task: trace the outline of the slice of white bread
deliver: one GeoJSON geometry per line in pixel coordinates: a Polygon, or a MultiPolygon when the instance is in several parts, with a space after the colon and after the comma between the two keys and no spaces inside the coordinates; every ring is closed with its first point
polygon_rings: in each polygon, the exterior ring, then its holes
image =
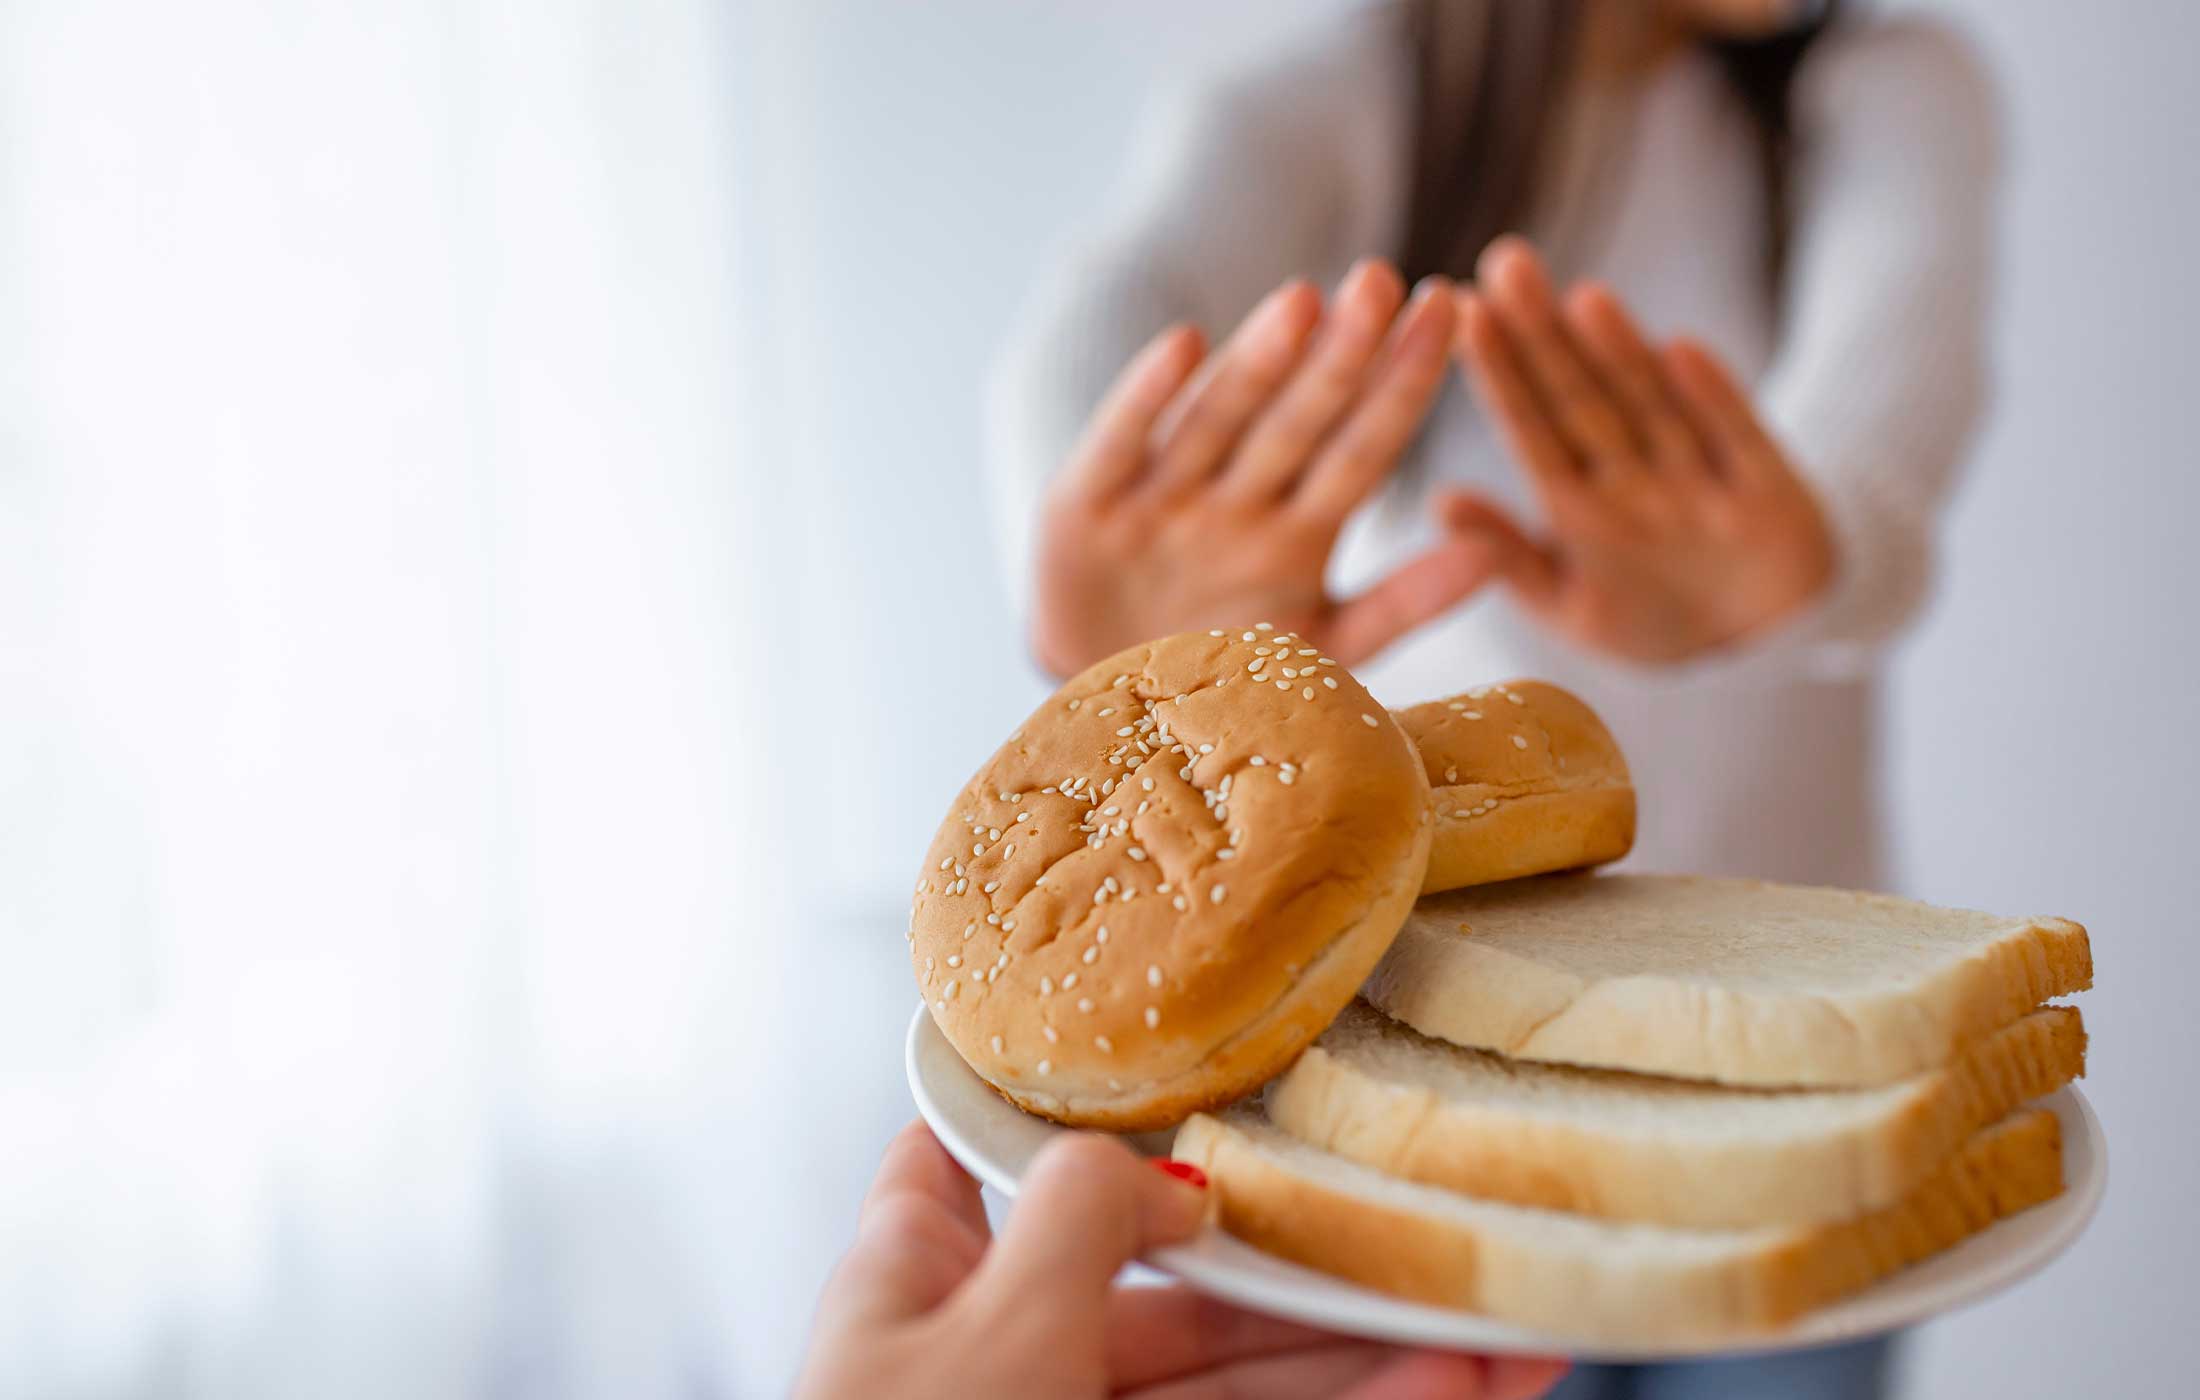
{"type": "Polygon", "coordinates": [[[1207,1172],[1222,1227],[1262,1249],[1394,1295],[1479,1312],[1586,1343],[1614,1344],[1729,1337],[1779,1325],[1964,1239],[1999,1219],[2051,1198],[2062,1190],[2059,1124],[2050,1110],[2025,1110],[1978,1133],[1911,1195],[1888,1209],[1832,1225],[1721,1232],[1615,1222],[1497,1203],[1386,1176],[1298,1141],[1245,1104],[1217,1116],[1195,1115],[1178,1131],[1172,1155],[1207,1172]]]}
{"type": "Polygon", "coordinates": [[[1712,1229],[1839,1221],[1891,1205],[1912,1191],[1977,1130],[2083,1073],[2086,1035],[2075,1007],[2044,1007],[1979,1040],[1946,1067],[1884,1087],[1780,1092],[1515,1061],[1423,1037],[1360,1002],[1351,1007],[1267,1094],[1267,1111],[1276,1124],[1301,1140],[1395,1176],[1496,1200],[1611,1218],[1712,1229]]]}
{"type": "Polygon", "coordinates": [[[1734,879],[1641,875],[1572,875],[1535,878],[1423,897],[1363,992],[1374,1005],[1426,1035],[1521,1058],[1760,1086],[1864,1086],[1885,1084],[1939,1067],[1966,1045],[2025,1014],[2042,1002],[2089,987],[2093,968],[2085,929],[2068,920],[2005,918],[1880,895],[1734,879]]]}

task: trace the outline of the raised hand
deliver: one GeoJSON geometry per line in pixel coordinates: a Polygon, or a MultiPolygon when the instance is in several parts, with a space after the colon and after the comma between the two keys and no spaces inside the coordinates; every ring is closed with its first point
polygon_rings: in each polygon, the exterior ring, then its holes
{"type": "Polygon", "coordinates": [[[1113,1283],[1122,1265],[1144,1251],[1191,1236],[1203,1218],[1202,1182],[1158,1173],[1117,1142],[1096,1136],[1064,1136],[1036,1160],[1003,1236],[992,1239],[977,1187],[920,1122],[903,1131],[890,1148],[862,1212],[856,1243],[825,1288],[797,1396],[802,1400],[1009,1400],[1133,1395],[1158,1400],[1212,1400],[1249,1395],[1295,1400],[1344,1395],[1354,1400],[1523,1400],[1546,1392],[1564,1371],[1562,1362],[1414,1351],[1339,1337],[1241,1311],[1181,1288],[1120,1288],[1113,1283]]]}
{"type": "Polygon", "coordinates": [[[1832,537],[1815,498],[1762,425],[1741,386],[1708,350],[1685,340],[1654,350],[1609,288],[1577,286],[1560,305],[1539,260],[1523,241],[1508,237],[1492,244],[1478,264],[1476,289],[1459,294],[1457,340],[1470,382],[1530,481],[1547,520],[1547,536],[1534,538],[1497,505],[1473,492],[1447,492],[1436,502],[1439,516],[1455,539],[1484,541],[1498,553],[1506,580],[1529,613],[1570,640],[1605,654],[1640,662],[1681,662],[1759,632],[1804,607],[1828,586],[1836,564],[1832,537]]]}
{"type": "Polygon", "coordinates": [[[1269,295],[1218,352],[1208,356],[1196,329],[1175,327],[1153,340],[1120,376],[1044,500],[1037,547],[1032,647],[1042,666],[1063,675],[1134,643],[1171,632],[1265,621],[1309,637],[1349,666],[1462,600],[1489,576],[1493,560],[1487,543],[1469,534],[1450,538],[1354,598],[1331,598],[1324,573],[1343,522],[1390,475],[1441,387],[1455,315],[1449,286],[1432,278],[1406,304],[1400,279],[1385,263],[1369,261],[1351,270],[1326,313],[1314,287],[1294,282],[1269,295]]]}

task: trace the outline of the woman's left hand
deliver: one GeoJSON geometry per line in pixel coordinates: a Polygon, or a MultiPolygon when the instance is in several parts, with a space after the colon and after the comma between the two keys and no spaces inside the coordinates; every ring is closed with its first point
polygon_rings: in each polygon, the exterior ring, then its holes
{"type": "Polygon", "coordinates": [[[1833,540],[1816,499],[1761,423],[1742,388],[1710,352],[1685,340],[1654,350],[1610,290],[1593,284],[1575,288],[1560,306],[1539,259],[1523,240],[1507,237],[1492,244],[1479,261],[1476,290],[1460,292],[1456,340],[1472,386],[1521,464],[1546,514],[1549,537],[1534,539],[1500,507],[1473,492],[1453,491],[1439,500],[1439,516],[1454,533],[1479,537],[1499,547],[1504,575],[1530,614],[1583,647],[1640,663],[1685,661],[1776,624],[1813,601],[1829,586],[1836,564],[1833,540]]]}

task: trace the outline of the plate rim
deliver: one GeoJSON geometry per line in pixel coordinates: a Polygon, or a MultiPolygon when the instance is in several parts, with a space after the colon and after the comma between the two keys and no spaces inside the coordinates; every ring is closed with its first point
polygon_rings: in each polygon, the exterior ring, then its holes
{"type": "MultiPolygon", "coordinates": [[[[1139,1261],[1201,1291],[1247,1309],[1349,1334],[1409,1344],[1507,1354],[1562,1355],[1581,1361],[1636,1362],[1769,1354],[1824,1346],[1910,1327],[1982,1301],[2047,1268],[2089,1228],[2105,1195],[2109,1171],[2106,1139],[2095,1111],[2074,1081],[2032,1102],[2055,1110],[2063,1125],[2064,1191],[2050,1203],[2060,1214],[2052,1232],[2023,1253],[2004,1256],[1943,1284],[1936,1306],[1924,1311],[1903,1304],[1902,1293],[1880,1296],[1900,1272],[1850,1297],[1819,1308],[1776,1331],[1666,1344],[1610,1346],[1526,1328],[1482,1314],[1400,1299],[1256,1250],[1208,1223],[1191,1243],[1154,1250],[1139,1261]],[[1278,1279],[1292,1281],[1292,1275],[1349,1308],[1330,1312],[1274,1291],[1278,1279]],[[1238,1250],[1257,1255],[1266,1275],[1247,1274],[1231,1259],[1238,1250]],[[2074,1181],[2067,1170],[2078,1149],[2072,1137],[2081,1136],[2088,1172],[2074,1181]],[[2081,1132],[2066,1131],[2074,1118],[2081,1132]]],[[[1073,1130],[1026,1113],[992,1091],[961,1058],[919,1001],[905,1039],[904,1071],[919,1113],[950,1154],[977,1179],[1012,1201],[1018,1193],[1020,1178],[971,1142],[962,1125],[937,1101],[922,1060],[934,1043],[1002,1109],[1053,1133],[1073,1130]]],[[[1955,1249],[1989,1237],[2021,1212],[1969,1237],[1955,1249]]]]}

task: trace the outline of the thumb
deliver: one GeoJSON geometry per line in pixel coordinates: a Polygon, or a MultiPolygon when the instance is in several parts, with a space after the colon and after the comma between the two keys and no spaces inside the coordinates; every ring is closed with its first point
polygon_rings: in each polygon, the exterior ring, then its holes
{"type": "Polygon", "coordinates": [[[1113,1139],[1089,1134],[1060,1137],[1042,1150],[1027,1176],[1008,1223],[973,1281],[977,1290],[1013,1307],[1057,1305],[1075,1316],[1100,1317],[1113,1278],[1123,1265],[1149,1250],[1190,1237],[1199,1227],[1205,1206],[1204,1178],[1196,1185],[1159,1170],[1113,1139]]]}
{"type": "Polygon", "coordinates": [[[1504,577],[1526,603],[1536,607],[1549,604],[1559,585],[1558,566],[1550,549],[1530,538],[1507,511],[1482,495],[1461,489],[1442,492],[1433,502],[1432,511],[1447,534],[1453,538],[1478,540],[1492,558],[1491,571],[1504,577]]]}
{"type": "Polygon", "coordinates": [[[1505,558],[1501,543],[1470,532],[1449,530],[1442,541],[1354,597],[1338,604],[1324,633],[1327,647],[1345,666],[1355,666],[1389,646],[1402,635],[1454,608],[1504,570],[1505,558]]]}

